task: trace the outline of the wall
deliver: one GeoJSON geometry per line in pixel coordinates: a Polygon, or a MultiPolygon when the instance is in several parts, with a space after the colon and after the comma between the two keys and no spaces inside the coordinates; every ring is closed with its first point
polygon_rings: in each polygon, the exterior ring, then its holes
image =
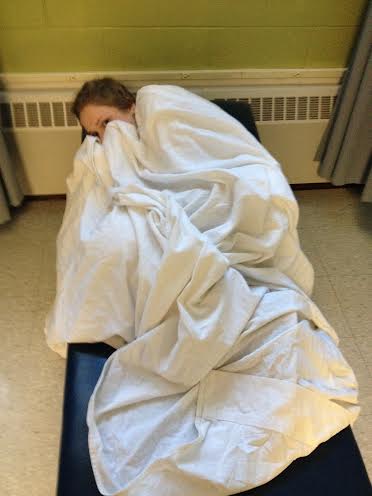
{"type": "Polygon", "coordinates": [[[94,71],[160,69],[223,69],[240,68],[345,67],[359,21],[366,0],[136,0],[0,0],[0,72],[33,72],[94,71]]]}
{"type": "MultiPolygon", "coordinates": [[[[347,66],[348,58],[366,1],[362,0],[93,0],[0,0],[0,102],[15,102],[19,110],[37,102],[68,102],[83,80],[103,74],[118,76],[128,85],[137,83],[133,78],[143,79],[142,84],[167,81],[163,78],[177,78],[169,84],[197,86],[221,97],[308,98],[307,111],[311,95],[319,95],[319,99],[336,94],[342,68],[347,66]],[[146,71],[174,71],[159,78],[160,72],[151,73],[146,71]]],[[[24,190],[27,194],[57,194],[65,192],[65,178],[71,169],[73,157],[80,142],[80,128],[56,125],[46,129],[41,121],[38,127],[27,121],[5,131],[24,190]]],[[[314,154],[327,122],[328,115],[313,118],[309,114],[305,120],[298,115],[293,121],[257,122],[263,144],[281,163],[290,183],[325,182],[318,174],[314,154]]]]}

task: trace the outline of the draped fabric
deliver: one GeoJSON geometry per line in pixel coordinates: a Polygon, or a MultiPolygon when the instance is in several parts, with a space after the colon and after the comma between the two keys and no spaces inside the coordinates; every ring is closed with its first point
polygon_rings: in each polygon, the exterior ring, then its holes
{"type": "Polygon", "coordinates": [[[352,53],[350,65],[343,80],[333,113],[328,126],[316,153],[315,159],[320,161],[318,172],[320,176],[331,180],[332,184],[339,186],[350,183],[365,184],[361,198],[361,202],[372,202],[372,172],[371,168],[372,160],[371,156],[372,134],[371,116],[372,112],[372,57],[371,53],[372,35],[372,3],[369,2],[361,29],[352,53]]]}
{"type": "Polygon", "coordinates": [[[23,194],[17,181],[14,170],[6,145],[3,134],[0,129],[0,224],[4,223],[10,220],[11,216],[9,206],[19,206],[23,199],[23,194]]]}
{"type": "Polygon", "coordinates": [[[277,161],[241,124],[212,103],[179,87],[150,85],[139,89],[136,100],[137,126],[117,120],[108,124],[102,145],[88,135],[75,157],[74,170],[69,179],[66,211],[57,241],[57,297],[45,323],[48,345],[63,354],[67,342],[96,342],[119,336],[121,343],[107,361],[89,403],[87,417],[91,463],[100,493],[114,496],[228,496],[262,484],[279,474],[296,458],[307,455],[319,445],[356,420],[359,413],[356,377],[339,350],[337,334],[311,299],[314,275],[312,266],[301,249],[297,232],[299,211],[296,199],[277,161]]]}

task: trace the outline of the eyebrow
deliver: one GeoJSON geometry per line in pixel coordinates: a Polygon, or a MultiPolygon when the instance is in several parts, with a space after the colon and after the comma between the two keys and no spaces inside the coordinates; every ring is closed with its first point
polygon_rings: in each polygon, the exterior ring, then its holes
{"type": "MultiPolygon", "coordinates": [[[[87,130],[86,131],[88,135],[94,135],[92,136],[96,135],[97,137],[98,133],[96,132],[91,132],[87,130]]],[[[101,119],[102,118],[98,118],[98,120],[97,120],[95,125],[97,126],[99,123],[101,119]]],[[[103,119],[104,120],[105,120],[110,117],[108,116],[103,119]]]]}

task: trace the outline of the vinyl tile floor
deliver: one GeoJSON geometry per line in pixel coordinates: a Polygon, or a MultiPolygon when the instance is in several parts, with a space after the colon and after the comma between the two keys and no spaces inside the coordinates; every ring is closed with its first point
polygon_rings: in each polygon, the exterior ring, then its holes
{"type": "MultiPolygon", "coordinates": [[[[55,240],[63,215],[65,204],[64,200],[30,201],[15,211],[12,222],[0,227],[0,329],[2,340],[0,351],[0,490],[2,496],[51,496],[55,494],[62,409],[65,361],[46,347],[43,331],[45,317],[54,298],[55,284],[55,240]]],[[[372,477],[372,218],[372,204],[360,202],[360,186],[350,186],[345,188],[295,191],[300,210],[298,229],[302,248],[314,267],[315,277],[313,299],[339,335],[341,351],[355,371],[360,387],[361,414],[355,423],[353,429],[370,476],[372,477]]]]}

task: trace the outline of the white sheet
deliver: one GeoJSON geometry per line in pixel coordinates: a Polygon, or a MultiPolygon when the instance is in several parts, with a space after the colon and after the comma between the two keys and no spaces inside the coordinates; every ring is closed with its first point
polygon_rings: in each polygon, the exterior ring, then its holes
{"type": "Polygon", "coordinates": [[[118,350],[108,359],[89,403],[88,415],[90,455],[97,484],[102,494],[119,496],[228,496],[269,481],[300,456],[304,456],[358,418],[357,385],[354,374],[338,349],[338,336],[311,299],[314,270],[300,248],[297,232],[298,204],[279,165],[241,124],[210,102],[179,87],[150,85],[138,90],[136,104],[137,127],[116,120],[108,125],[103,145],[88,136],[75,156],[74,170],[68,181],[68,203],[57,243],[57,295],[46,324],[47,344],[63,355],[67,342],[90,342],[116,339],[118,350]]]}

